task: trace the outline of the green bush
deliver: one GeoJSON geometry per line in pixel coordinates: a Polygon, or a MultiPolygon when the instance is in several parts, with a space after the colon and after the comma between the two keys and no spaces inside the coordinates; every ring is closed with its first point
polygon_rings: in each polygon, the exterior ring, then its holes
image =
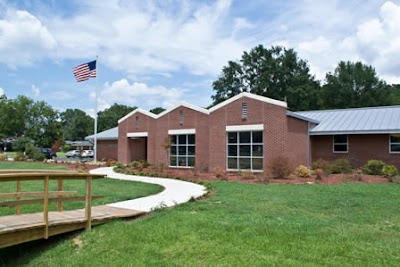
{"type": "Polygon", "coordinates": [[[31,139],[27,137],[18,137],[15,141],[13,145],[13,149],[18,152],[24,152],[28,149],[32,147],[34,147],[34,141],[31,139]]]}
{"type": "Polygon", "coordinates": [[[72,149],[71,145],[65,145],[63,146],[62,147],[62,151],[65,152],[72,150],[72,149]]]}
{"type": "Polygon", "coordinates": [[[363,170],[365,174],[374,175],[382,175],[382,171],[385,164],[383,161],[377,160],[370,160],[363,166],[363,170]]]}
{"type": "Polygon", "coordinates": [[[324,173],[329,174],[330,163],[328,161],[321,159],[319,159],[315,161],[312,164],[312,169],[315,170],[320,169],[324,171],[324,173]]]}
{"type": "Polygon", "coordinates": [[[0,161],[6,161],[7,159],[7,155],[5,154],[0,154],[0,161]]]}
{"type": "Polygon", "coordinates": [[[396,167],[395,166],[390,164],[386,164],[386,166],[385,164],[382,170],[382,174],[386,177],[388,178],[392,178],[397,175],[398,175],[398,171],[396,167]]]}
{"type": "Polygon", "coordinates": [[[14,161],[27,161],[28,157],[21,152],[17,152],[15,156],[14,157],[14,161]]]}
{"type": "Polygon", "coordinates": [[[351,173],[352,171],[352,167],[349,161],[345,158],[341,158],[337,159],[331,163],[329,169],[330,173],[336,174],[341,173],[351,173]]]}

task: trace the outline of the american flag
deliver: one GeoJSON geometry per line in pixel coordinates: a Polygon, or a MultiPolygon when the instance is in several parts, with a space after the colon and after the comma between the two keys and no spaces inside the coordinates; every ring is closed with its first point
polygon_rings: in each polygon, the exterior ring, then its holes
{"type": "Polygon", "coordinates": [[[90,78],[95,78],[96,76],[96,60],[91,62],[90,62],[79,65],[74,68],[73,69],[73,73],[77,81],[78,82],[85,81],[89,79],[90,78]]]}

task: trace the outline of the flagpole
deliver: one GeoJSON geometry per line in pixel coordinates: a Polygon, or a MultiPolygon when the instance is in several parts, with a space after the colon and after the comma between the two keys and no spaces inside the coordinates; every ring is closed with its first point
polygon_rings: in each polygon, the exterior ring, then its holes
{"type": "Polygon", "coordinates": [[[97,100],[98,82],[98,65],[99,67],[98,60],[98,55],[96,55],[96,78],[95,97],[95,111],[94,130],[94,163],[97,163],[97,121],[98,105],[97,100]]]}

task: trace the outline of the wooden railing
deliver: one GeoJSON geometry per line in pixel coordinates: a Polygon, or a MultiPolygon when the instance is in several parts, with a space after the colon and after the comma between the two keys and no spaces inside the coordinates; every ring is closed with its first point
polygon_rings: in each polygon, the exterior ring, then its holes
{"type": "Polygon", "coordinates": [[[63,211],[63,202],[68,201],[85,201],[85,216],[86,224],[85,228],[90,231],[91,227],[91,201],[96,198],[100,198],[102,196],[92,196],[92,180],[95,179],[104,178],[104,175],[98,175],[83,173],[79,173],[63,171],[21,170],[0,170],[0,182],[16,182],[16,191],[9,193],[0,193],[0,199],[16,199],[14,200],[8,200],[0,202],[0,207],[15,207],[15,212],[17,215],[21,214],[21,205],[34,204],[43,204],[43,222],[45,227],[44,234],[44,238],[49,238],[49,202],[57,202],[57,211],[63,211]],[[72,196],[78,193],[77,191],[64,191],[64,180],[85,180],[85,196],[72,196]],[[43,181],[43,191],[27,192],[22,190],[22,181],[43,181]],[[57,191],[49,191],[49,184],[51,180],[57,180],[57,191]],[[29,199],[21,199],[23,198],[31,198],[29,199]]]}

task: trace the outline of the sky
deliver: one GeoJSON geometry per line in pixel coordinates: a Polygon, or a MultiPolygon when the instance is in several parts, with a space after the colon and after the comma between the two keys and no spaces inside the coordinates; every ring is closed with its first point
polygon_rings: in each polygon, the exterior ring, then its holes
{"type": "Polygon", "coordinates": [[[267,48],[278,45],[294,49],[300,58],[307,61],[314,76],[323,83],[326,72],[333,72],[340,60],[360,61],[374,67],[379,76],[388,83],[400,83],[400,1],[362,0],[288,0],[284,1],[258,0],[182,1],[168,0],[149,1],[135,0],[68,0],[0,0],[0,94],[4,94],[10,99],[22,94],[38,101],[45,101],[54,108],[63,111],[69,108],[78,108],[93,116],[96,108],[96,97],[98,111],[108,108],[115,103],[142,108],[148,110],[157,107],[171,108],[184,101],[204,108],[211,104],[212,84],[217,78],[229,60],[238,60],[244,52],[260,44],[267,48]],[[98,56],[97,78],[77,83],[73,75],[72,67],[94,60],[98,56]]]}

